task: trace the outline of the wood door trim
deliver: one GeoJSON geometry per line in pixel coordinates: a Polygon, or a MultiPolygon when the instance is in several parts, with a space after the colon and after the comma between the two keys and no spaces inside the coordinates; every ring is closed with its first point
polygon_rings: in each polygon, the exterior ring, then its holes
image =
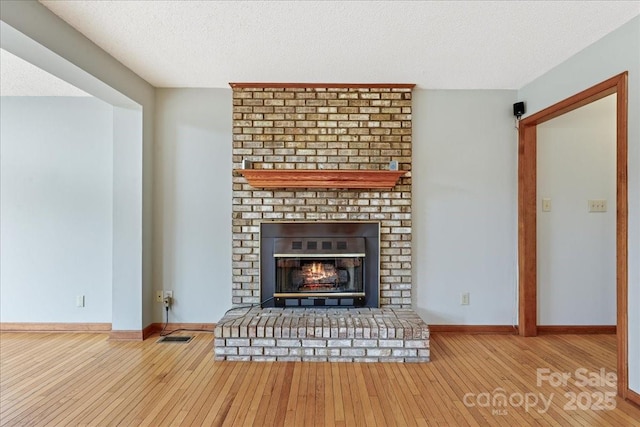
{"type": "Polygon", "coordinates": [[[537,125],[547,121],[614,93],[617,93],[616,126],[616,150],[617,154],[616,169],[617,194],[616,235],[616,286],[617,316],[618,393],[622,398],[628,395],[628,370],[627,366],[628,352],[627,318],[628,282],[628,214],[627,194],[628,98],[627,88],[628,72],[623,72],[526,118],[519,122],[518,183],[518,207],[519,331],[522,336],[537,336],[536,210],[536,165],[537,125]]]}

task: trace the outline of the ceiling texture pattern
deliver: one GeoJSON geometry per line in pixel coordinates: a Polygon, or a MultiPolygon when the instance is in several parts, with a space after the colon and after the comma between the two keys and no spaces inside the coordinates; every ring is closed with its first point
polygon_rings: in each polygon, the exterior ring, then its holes
{"type": "Polygon", "coordinates": [[[90,96],[90,95],[63,80],[48,73],[43,70],[3,49],[0,49],[0,96],[90,96]]]}
{"type": "Polygon", "coordinates": [[[128,1],[40,0],[42,4],[155,87],[228,87],[228,82],[397,82],[414,83],[424,89],[518,89],[636,16],[640,13],[640,1],[291,1],[128,1]]]}

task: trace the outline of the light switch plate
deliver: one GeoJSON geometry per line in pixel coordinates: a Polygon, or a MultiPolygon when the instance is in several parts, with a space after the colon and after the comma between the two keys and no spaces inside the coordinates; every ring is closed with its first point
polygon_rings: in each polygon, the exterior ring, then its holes
{"type": "Polygon", "coordinates": [[[589,200],[588,203],[588,212],[592,213],[597,212],[606,212],[607,210],[607,204],[606,200],[599,199],[595,199],[593,200],[589,200]]]}

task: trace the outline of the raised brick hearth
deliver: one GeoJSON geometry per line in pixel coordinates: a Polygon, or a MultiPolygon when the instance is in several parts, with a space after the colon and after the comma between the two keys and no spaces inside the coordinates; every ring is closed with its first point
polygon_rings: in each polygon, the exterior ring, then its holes
{"type": "Polygon", "coordinates": [[[319,361],[342,362],[429,362],[429,332],[427,326],[413,310],[388,308],[329,309],[301,308],[243,308],[230,311],[215,327],[215,359],[234,361],[319,361]]]}

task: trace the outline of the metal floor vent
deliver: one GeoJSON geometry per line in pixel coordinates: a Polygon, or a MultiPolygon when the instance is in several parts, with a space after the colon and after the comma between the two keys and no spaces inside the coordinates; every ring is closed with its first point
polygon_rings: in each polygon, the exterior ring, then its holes
{"type": "Polygon", "coordinates": [[[193,337],[189,336],[165,336],[158,340],[157,342],[168,342],[185,343],[189,342],[193,337]]]}

